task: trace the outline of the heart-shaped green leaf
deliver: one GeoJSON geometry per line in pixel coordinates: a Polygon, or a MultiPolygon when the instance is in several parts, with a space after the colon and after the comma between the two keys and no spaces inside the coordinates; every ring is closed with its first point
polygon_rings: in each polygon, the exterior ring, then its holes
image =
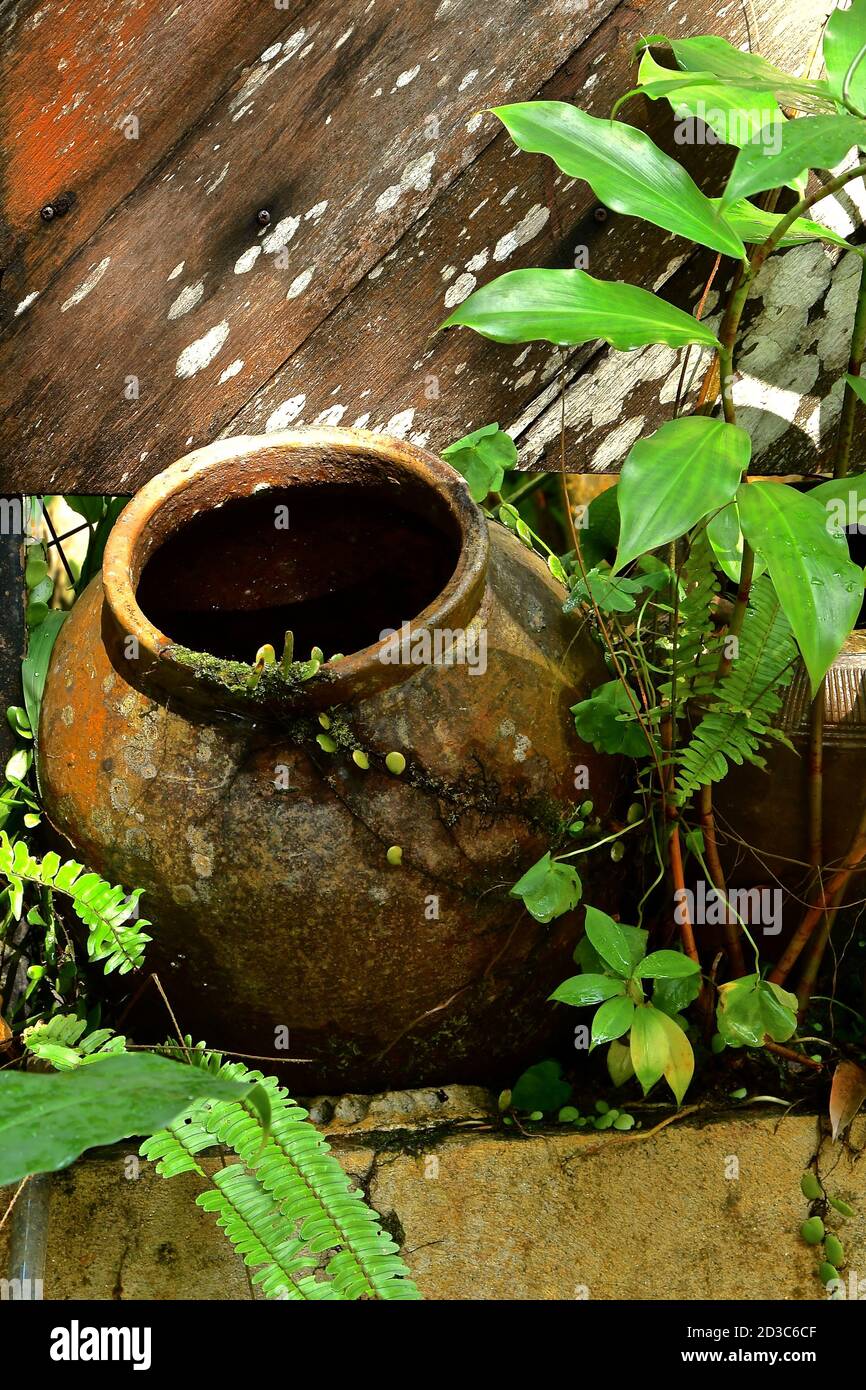
{"type": "Polygon", "coordinates": [[[548,1059],[525,1070],[515,1084],[511,1093],[511,1104],[515,1109],[533,1111],[540,1110],[544,1112],[559,1108],[570,1098],[572,1086],[562,1077],[562,1065],[554,1059],[548,1059]]]}
{"type": "Polygon", "coordinates": [[[630,125],[597,118],[568,103],[553,101],[533,101],[493,109],[517,145],[526,151],[546,154],[569,176],[586,180],[602,203],[619,213],[635,216],[726,255],[743,258],[746,252],[739,237],[679,163],[658,148],[646,132],[630,125]]]}
{"type": "Polygon", "coordinates": [[[506,471],[513,469],[519,455],[513,440],[505,431],[500,430],[497,422],[475,431],[451,444],[442,450],[442,456],[465,477],[474,501],[483,502],[490,492],[497,492],[501,489],[506,471]]]}
{"type": "Polygon", "coordinates": [[[636,758],[649,755],[651,751],[646,737],[635,717],[634,706],[621,682],[616,680],[598,686],[588,699],[580,702],[571,708],[578,736],[601,752],[620,753],[636,758]]]}
{"type": "Polygon", "coordinates": [[[506,343],[542,340],[561,345],[575,345],[600,339],[623,351],[651,343],[664,343],[675,348],[693,342],[716,348],[719,342],[711,330],[687,313],[646,290],[622,282],[597,280],[582,270],[549,269],[527,269],[508,272],[471,294],[440,327],[466,326],[495,341],[506,343]]]}
{"type": "Polygon", "coordinates": [[[546,923],[576,907],[580,900],[582,888],[580,877],[573,866],[553,861],[549,851],[521,877],[511,890],[511,895],[522,898],[527,909],[538,922],[546,923]]]}
{"type": "Polygon", "coordinates": [[[846,538],[834,529],[821,502],[784,484],[743,484],[736,497],[745,539],[764,560],[807,667],[813,696],[853,627],[863,599],[863,573],[849,558],[846,538]]]}
{"type": "Polygon", "coordinates": [[[754,974],[721,984],[719,988],[719,1000],[717,1008],[717,1021],[719,1032],[730,1047],[748,1046],[761,1047],[767,1034],[777,1042],[785,1042],[796,1031],[798,1002],[796,996],[754,974]]]}
{"type": "Polygon", "coordinates": [[[673,420],[633,446],[623,465],[618,490],[620,521],[619,546],[614,570],[618,570],[639,555],[683,535],[706,515],[723,507],[733,499],[750,458],[751,446],[747,432],[724,421],[696,415],[673,420]]]}

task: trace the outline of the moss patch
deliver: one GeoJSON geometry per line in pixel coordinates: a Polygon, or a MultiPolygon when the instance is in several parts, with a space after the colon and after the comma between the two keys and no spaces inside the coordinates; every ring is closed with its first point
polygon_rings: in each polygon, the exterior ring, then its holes
{"type": "Polygon", "coordinates": [[[326,682],[332,679],[331,673],[321,669],[312,677],[307,676],[308,662],[292,662],[285,672],[278,662],[265,667],[255,684],[249,684],[256,668],[251,664],[217,657],[205,652],[194,651],[179,644],[173,644],[169,649],[172,657],[178,664],[190,670],[196,679],[216,689],[222,688],[248,703],[251,709],[258,707],[268,707],[285,700],[287,695],[297,695],[313,681],[326,682]]]}

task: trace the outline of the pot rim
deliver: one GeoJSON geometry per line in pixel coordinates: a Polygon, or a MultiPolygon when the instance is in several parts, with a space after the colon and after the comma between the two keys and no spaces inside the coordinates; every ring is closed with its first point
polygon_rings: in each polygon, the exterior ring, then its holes
{"type": "Polygon", "coordinates": [[[148,481],[129,502],[110,533],[103,558],[104,636],[113,662],[128,681],[200,703],[218,702],[236,712],[252,715],[267,710],[278,713],[300,708],[316,709],[361,698],[405,681],[420,668],[381,660],[387,638],[323,665],[315,678],[300,687],[269,667],[253,689],[244,684],[251,665],[188,651],[157,628],[138,605],[136,591],[146,562],[175,530],[198,513],[267,488],[290,488],[293,484],[333,482],[334,460],[367,456],[384,466],[383,477],[398,485],[402,479],[430,488],[447,508],[460,540],[456,567],[445,587],[409,624],[410,632],[466,628],[477,612],[486,588],[489,541],[486,521],[461,475],[433,454],[404,441],[384,435],[334,427],[302,427],[295,430],[221,440],[190,452],[148,481]],[[218,476],[220,501],[194,505],[218,476]],[[324,457],[309,459],[310,452],[321,452],[324,457]]]}

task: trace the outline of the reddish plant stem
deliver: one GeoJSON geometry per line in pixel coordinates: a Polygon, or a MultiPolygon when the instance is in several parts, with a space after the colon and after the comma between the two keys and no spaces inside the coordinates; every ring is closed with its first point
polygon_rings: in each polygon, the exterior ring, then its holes
{"type": "Polygon", "coordinates": [[[682,920],[678,924],[684,952],[694,961],[700,963],[692,923],[688,913],[682,853],[677,809],[672,800],[672,778],[673,768],[670,759],[673,731],[671,718],[667,717],[661,722],[660,733],[661,742],[667,761],[663,785],[664,809],[665,818],[671,827],[668,844],[670,865],[675,898],[680,908],[678,915],[682,920]]]}
{"type": "MultiPolygon", "coordinates": [[[[831,180],[818,191],[804,197],[781,219],[768,239],[754,251],[748,264],[736,271],[719,331],[719,386],[722,397],[724,417],[728,423],[736,424],[736,409],[733,397],[733,354],[740,323],[753,281],[770,254],[776,249],[793,223],[815,203],[866,172],[865,162],[831,180]]],[[[729,639],[739,637],[745,616],[754,572],[755,557],[751,546],[744,540],[738,592],[717,672],[717,680],[722,678],[729,672],[733,656],[734,645],[729,639]]],[[[791,951],[798,939],[800,944],[781,978],[785,977],[814,927],[809,912],[785,954],[791,951]]],[[[814,795],[819,804],[822,793],[822,778],[815,786],[814,795]]],[[[863,312],[863,341],[866,342],[866,307],[863,312]]],[[[823,715],[823,690],[821,696],[821,720],[823,715]]],[[[711,800],[708,807],[711,818],[711,800]]]]}
{"type": "Polygon", "coordinates": [[[679,824],[675,821],[672,826],[669,843],[672,878],[675,890],[679,890],[680,916],[680,935],[685,953],[694,961],[699,963],[699,956],[696,945],[693,927],[686,906],[684,873],[679,831],[679,824]]]}
{"type": "Polygon", "coordinates": [[[846,885],[842,885],[834,896],[830,909],[824,916],[819,928],[814,934],[801,974],[797,990],[798,1000],[798,1015],[801,1019],[807,1010],[816,983],[830,938],[837,911],[844,893],[846,885]]]}
{"type": "Polygon", "coordinates": [[[845,890],[852,875],[860,866],[866,854],[866,810],[864,810],[845,862],[826,882],[820,894],[818,902],[808,909],[784,953],[768,978],[772,983],[783,984],[819,922],[832,906],[837,894],[841,895],[845,890]]]}
{"type": "Polygon", "coordinates": [[[729,967],[734,978],[739,978],[746,973],[740,938],[739,927],[727,903],[728,897],[723,868],[719,857],[712,803],[711,784],[706,784],[701,788],[700,801],[700,818],[703,835],[706,862],[715,888],[725,898],[726,908],[724,928],[729,967]]]}
{"type": "Polygon", "coordinates": [[[765,1038],[763,1045],[764,1049],[784,1058],[816,1070],[823,1070],[823,1065],[820,1061],[816,1061],[811,1058],[792,1049],[765,1038]]]}
{"type": "Polygon", "coordinates": [[[823,679],[811,706],[810,719],[810,740],[808,762],[809,858],[811,866],[817,870],[823,862],[823,744],[825,688],[823,679]]]}

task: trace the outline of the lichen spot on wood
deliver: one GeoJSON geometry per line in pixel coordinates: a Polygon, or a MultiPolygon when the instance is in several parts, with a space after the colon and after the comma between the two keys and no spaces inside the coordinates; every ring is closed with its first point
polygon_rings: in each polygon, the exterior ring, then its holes
{"type": "Polygon", "coordinates": [[[176,377],[182,379],[190,378],[209,365],[219,352],[229,335],[229,324],[227,320],[223,320],[202,337],[190,344],[182,351],[177,360],[175,372],[176,377]]]}

